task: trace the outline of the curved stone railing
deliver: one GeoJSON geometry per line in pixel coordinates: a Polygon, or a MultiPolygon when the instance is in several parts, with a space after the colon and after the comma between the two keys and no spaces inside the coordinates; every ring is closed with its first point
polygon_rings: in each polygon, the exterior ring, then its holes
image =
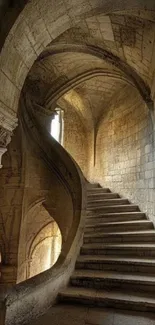
{"type": "Polygon", "coordinates": [[[82,244],[83,232],[85,222],[86,192],[85,180],[79,168],[74,161],[61,145],[54,140],[47,131],[44,131],[34,113],[31,101],[26,98],[22,98],[21,104],[22,108],[20,115],[20,120],[26,134],[29,138],[34,148],[39,148],[39,153],[49,169],[53,170],[59,179],[69,192],[71,196],[73,204],[73,219],[72,226],[68,235],[67,240],[64,244],[59,258],[55,266],[48,270],[13,287],[6,297],[6,320],[5,324],[10,325],[17,325],[29,323],[32,319],[37,317],[46,311],[54,302],[60,289],[67,285],[71,274],[74,268],[76,259],[82,244]]]}

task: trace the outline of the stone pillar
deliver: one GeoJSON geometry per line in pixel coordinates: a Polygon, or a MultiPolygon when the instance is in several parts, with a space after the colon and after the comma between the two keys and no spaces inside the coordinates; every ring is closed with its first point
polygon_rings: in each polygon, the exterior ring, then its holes
{"type": "Polygon", "coordinates": [[[6,309],[5,303],[6,302],[2,301],[0,303],[0,325],[5,325],[5,321],[6,309]]]}
{"type": "Polygon", "coordinates": [[[18,122],[17,115],[13,110],[8,107],[7,106],[7,110],[6,110],[1,101],[0,106],[0,168],[2,168],[1,160],[3,155],[7,150],[7,145],[10,143],[11,139],[12,133],[17,126],[18,122]]]}
{"type": "Polygon", "coordinates": [[[0,268],[1,275],[0,280],[0,287],[2,287],[2,285],[7,288],[8,288],[13,285],[16,284],[17,272],[17,268],[16,266],[8,265],[1,265],[0,268]]]}
{"type": "Polygon", "coordinates": [[[1,162],[3,154],[7,151],[7,148],[6,148],[9,143],[10,143],[11,139],[12,132],[11,132],[7,130],[1,126],[0,129],[0,168],[2,168],[2,166],[1,162]]]}

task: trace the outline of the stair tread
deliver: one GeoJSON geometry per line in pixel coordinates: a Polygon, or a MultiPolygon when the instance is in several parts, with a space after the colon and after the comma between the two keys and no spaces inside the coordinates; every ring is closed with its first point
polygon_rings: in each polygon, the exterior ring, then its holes
{"type": "Polygon", "coordinates": [[[80,255],[77,260],[77,262],[96,262],[100,263],[101,262],[105,262],[109,261],[110,262],[114,261],[114,262],[131,263],[142,264],[155,265],[155,259],[150,258],[142,258],[127,257],[113,256],[93,255],[80,255]]]}
{"type": "Polygon", "coordinates": [[[104,214],[102,213],[107,213],[108,211],[111,212],[119,212],[121,209],[121,212],[139,211],[139,207],[137,205],[127,204],[114,204],[116,205],[112,204],[114,205],[100,205],[93,207],[95,206],[88,207],[87,205],[87,213],[93,213],[97,214],[100,213],[104,214]]]}
{"type": "MultiPolygon", "coordinates": [[[[88,187],[87,189],[88,193],[89,191],[98,190],[104,190],[102,191],[106,190],[110,190],[109,191],[111,190],[108,188],[99,187],[99,186],[94,187],[92,186],[93,187],[88,187]]],[[[94,185],[95,185],[95,184],[94,183],[94,185]]]]}
{"type": "Polygon", "coordinates": [[[131,215],[144,215],[146,214],[140,211],[132,211],[130,212],[106,212],[105,214],[103,213],[95,215],[87,215],[87,218],[96,218],[100,217],[104,216],[103,217],[107,216],[111,217],[112,216],[116,216],[131,215]]]}
{"type": "Polygon", "coordinates": [[[108,192],[104,192],[102,193],[87,193],[87,198],[94,197],[103,196],[101,195],[105,196],[105,197],[110,195],[112,197],[116,196],[114,197],[119,198],[120,198],[119,194],[117,193],[108,192]]]}
{"type": "MultiPolygon", "coordinates": [[[[103,218],[107,217],[105,218],[112,217],[120,217],[129,216],[127,217],[134,216],[144,216],[146,217],[145,213],[143,213],[139,211],[133,211],[129,212],[129,211],[127,212],[110,212],[109,214],[109,212],[98,214],[87,214],[87,220],[91,219],[102,218],[103,216],[103,218]]],[[[146,220],[148,220],[147,218],[146,220]]]]}
{"type": "Polygon", "coordinates": [[[138,281],[139,283],[144,282],[142,283],[154,284],[155,286],[155,275],[147,274],[148,275],[143,274],[143,275],[132,272],[132,274],[128,273],[124,273],[111,271],[90,270],[75,270],[71,278],[83,278],[81,277],[88,278],[93,278],[99,279],[97,278],[104,279],[113,279],[120,280],[123,282],[124,280],[137,282],[138,281]]]}
{"type": "Polygon", "coordinates": [[[101,223],[86,225],[86,228],[93,227],[108,226],[113,225],[111,226],[119,225],[123,225],[138,224],[151,224],[153,225],[152,221],[148,220],[131,220],[129,221],[119,221],[113,222],[113,221],[111,222],[101,223]]]}
{"type": "Polygon", "coordinates": [[[97,244],[91,243],[93,244],[85,244],[81,247],[84,248],[102,248],[106,247],[119,248],[141,248],[139,249],[148,248],[155,248],[155,244],[138,243],[134,244],[128,243],[111,244],[107,243],[108,244],[103,243],[105,244],[97,244]]]}
{"type": "MultiPolygon", "coordinates": [[[[111,203],[115,205],[117,202],[122,203],[122,205],[129,204],[130,204],[128,200],[127,199],[113,198],[104,198],[104,199],[89,201],[87,201],[87,205],[88,207],[92,205],[94,208],[94,205],[96,205],[103,202],[103,206],[104,204],[105,203],[111,203]]],[[[101,204],[100,205],[101,207],[101,204]]]]}
{"type": "Polygon", "coordinates": [[[92,218],[86,219],[86,226],[91,225],[93,226],[97,224],[106,224],[119,222],[123,223],[121,222],[137,221],[141,221],[148,220],[143,216],[133,216],[127,217],[129,216],[125,217],[126,216],[122,217],[121,216],[119,217],[114,217],[106,218],[108,217],[102,218],[104,217],[92,218]]]}
{"type": "Polygon", "coordinates": [[[110,208],[108,207],[113,208],[117,207],[115,208],[119,207],[130,207],[128,206],[133,207],[139,208],[138,207],[138,205],[132,204],[128,203],[130,204],[116,205],[112,205],[108,206],[107,204],[105,207],[105,205],[97,207],[95,207],[95,209],[98,208],[103,208],[101,207],[106,208],[110,208]]]}
{"type": "Polygon", "coordinates": [[[82,288],[74,287],[69,287],[64,290],[60,292],[61,295],[66,296],[81,298],[92,298],[105,299],[105,298],[117,300],[121,301],[132,302],[136,303],[153,304],[155,305],[155,294],[151,293],[147,294],[146,292],[139,292],[135,291],[129,292],[128,293],[120,290],[99,290],[82,288]]]}
{"type": "Polygon", "coordinates": [[[138,230],[118,232],[105,232],[107,233],[102,232],[93,234],[89,235],[91,234],[86,234],[85,233],[84,238],[88,238],[93,237],[93,238],[98,237],[108,237],[110,235],[118,236],[125,235],[143,235],[148,234],[146,235],[155,234],[155,229],[151,229],[149,230],[138,230]]]}
{"type": "Polygon", "coordinates": [[[95,187],[97,188],[88,188],[87,191],[87,195],[92,194],[100,194],[109,193],[113,193],[107,188],[102,189],[104,188],[99,188],[95,187]]]}
{"type": "MultiPolygon", "coordinates": [[[[112,201],[128,201],[129,203],[129,200],[128,199],[116,197],[117,198],[105,198],[94,200],[92,202],[98,203],[98,202],[109,201],[109,202],[112,201]]],[[[91,200],[90,202],[88,203],[91,203],[91,200]]]]}

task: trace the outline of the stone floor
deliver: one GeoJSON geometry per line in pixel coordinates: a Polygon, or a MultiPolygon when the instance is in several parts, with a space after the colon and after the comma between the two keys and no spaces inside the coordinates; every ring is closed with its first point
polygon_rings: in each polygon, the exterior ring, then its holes
{"type": "Polygon", "coordinates": [[[81,307],[70,305],[59,305],[51,308],[48,313],[41,317],[37,320],[30,323],[29,325],[155,325],[155,314],[151,313],[147,313],[127,311],[107,309],[85,307],[81,307]]]}

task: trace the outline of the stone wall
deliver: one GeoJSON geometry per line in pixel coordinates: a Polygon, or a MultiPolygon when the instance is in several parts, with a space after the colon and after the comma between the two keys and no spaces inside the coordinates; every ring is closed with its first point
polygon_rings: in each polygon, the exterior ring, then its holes
{"type": "Polygon", "coordinates": [[[96,157],[96,164],[90,179],[97,181],[104,187],[108,187],[113,191],[120,193],[123,196],[129,198],[133,202],[137,203],[143,211],[147,213],[150,218],[155,222],[155,154],[154,131],[153,121],[150,112],[135,89],[125,86],[121,93],[116,96],[115,101],[107,111],[99,126],[97,138],[96,157]]]}
{"type": "Polygon", "coordinates": [[[69,103],[68,105],[65,105],[64,120],[64,138],[63,145],[64,147],[72,157],[73,157],[80,167],[85,176],[87,176],[88,162],[88,144],[89,146],[88,139],[88,134],[87,130],[84,126],[83,122],[82,121],[77,113],[74,108],[70,107],[69,103]]]}
{"type": "Polygon", "coordinates": [[[0,193],[0,243],[2,255],[2,274],[1,281],[14,283],[16,282],[16,278],[18,254],[18,245],[19,241],[20,225],[22,213],[23,188],[22,177],[22,149],[21,136],[19,136],[19,129],[15,129],[17,130],[12,138],[12,142],[9,144],[7,152],[4,155],[2,161],[3,167],[0,171],[0,182],[1,186],[0,193]]]}

